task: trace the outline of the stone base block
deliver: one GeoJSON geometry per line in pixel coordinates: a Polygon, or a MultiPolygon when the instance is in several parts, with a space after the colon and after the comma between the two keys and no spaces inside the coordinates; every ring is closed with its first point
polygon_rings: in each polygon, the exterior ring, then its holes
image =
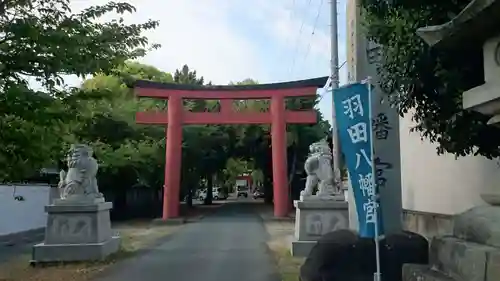
{"type": "Polygon", "coordinates": [[[312,249],[317,243],[316,241],[292,241],[291,250],[291,255],[294,257],[307,257],[311,251],[312,249]]]}
{"type": "Polygon", "coordinates": [[[317,241],[322,236],[327,233],[341,229],[347,229],[349,225],[348,203],[344,201],[332,200],[316,200],[294,201],[296,209],[295,238],[299,241],[317,241]]]}
{"type": "Polygon", "coordinates": [[[110,239],[112,235],[109,211],[112,207],[112,202],[104,202],[104,203],[85,205],[71,205],[69,204],[49,205],[45,207],[47,214],[47,226],[45,232],[44,244],[93,244],[105,242],[110,239]]]}
{"type": "Polygon", "coordinates": [[[120,246],[120,236],[113,236],[111,239],[101,243],[83,244],[49,244],[41,243],[34,246],[32,253],[32,263],[66,262],[81,261],[101,260],[105,258],[109,255],[118,251],[120,246]]]}
{"type": "Polygon", "coordinates": [[[437,271],[432,270],[429,266],[425,265],[415,264],[405,264],[403,267],[403,276],[402,280],[405,281],[455,281],[455,280],[437,271]]]}
{"type": "Polygon", "coordinates": [[[490,270],[499,267],[499,260],[494,257],[500,257],[500,249],[493,247],[466,241],[452,237],[436,237],[431,241],[430,252],[430,263],[433,267],[450,276],[465,280],[483,280],[490,281],[499,280],[500,276],[500,271],[494,271],[490,270]]]}
{"type": "Polygon", "coordinates": [[[47,226],[45,230],[45,239],[43,243],[38,244],[33,247],[32,258],[32,263],[75,261],[100,260],[119,249],[120,243],[120,238],[112,233],[109,211],[112,207],[112,202],[107,202],[70,204],[72,202],[64,202],[64,200],[59,200],[63,203],[46,206],[47,218],[47,226]]]}

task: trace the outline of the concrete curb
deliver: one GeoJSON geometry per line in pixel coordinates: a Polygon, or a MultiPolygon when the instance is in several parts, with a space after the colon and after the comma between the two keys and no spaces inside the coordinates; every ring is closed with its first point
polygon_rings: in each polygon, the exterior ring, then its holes
{"type": "Polygon", "coordinates": [[[43,228],[38,228],[30,230],[0,236],[0,247],[9,247],[18,245],[31,243],[43,241],[45,233],[45,227],[41,227],[43,228]]]}
{"type": "Polygon", "coordinates": [[[212,214],[223,206],[225,205],[223,204],[219,204],[221,205],[212,205],[217,207],[212,207],[207,213],[198,215],[192,217],[186,216],[166,220],[160,219],[162,218],[154,219],[152,222],[153,225],[183,225],[183,224],[196,222],[201,220],[205,217],[212,214]]]}
{"type": "Polygon", "coordinates": [[[218,207],[213,207],[210,211],[204,214],[199,215],[191,218],[186,218],[186,222],[196,222],[201,220],[205,218],[205,217],[210,215],[214,213],[218,210],[224,206],[226,205],[224,204],[218,204],[220,205],[215,205],[218,207]]]}
{"type": "Polygon", "coordinates": [[[295,222],[295,217],[290,216],[284,217],[276,217],[272,215],[259,213],[259,215],[264,222],[295,222]]]}
{"type": "Polygon", "coordinates": [[[174,218],[165,220],[160,218],[152,220],[151,224],[154,225],[181,225],[186,223],[187,219],[188,218],[182,217],[178,218],[174,218]]]}

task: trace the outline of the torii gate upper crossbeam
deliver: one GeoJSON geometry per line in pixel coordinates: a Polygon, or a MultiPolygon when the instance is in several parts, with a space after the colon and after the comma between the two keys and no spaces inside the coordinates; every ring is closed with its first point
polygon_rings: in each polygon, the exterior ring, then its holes
{"type": "Polygon", "coordinates": [[[288,197],[286,124],[289,123],[312,124],[316,123],[316,111],[312,110],[302,111],[289,111],[285,109],[285,97],[315,97],[317,88],[323,87],[329,77],[322,77],[313,79],[282,83],[232,86],[198,86],[167,83],[159,83],[147,81],[137,81],[135,85],[136,96],[164,99],[168,99],[168,105],[167,112],[137,112],[136,117],[137,123],[148,124],[158,124],[167,125],[166,148],[165,183],[164,196],[163,219],[176,218],[179,214],[180,173],[182,138],[182,124],[271,124],[273,170],[274,212],[275,216],[282,217],[288,215],[288,197]],[[232,110],[232,100],[240,99],[271,99],[270,112],[236,112],[232,110]],[[182,99],[215,99],[220,100],[221,104],[220,112],[188,112],[183,110],[182,99]]]}

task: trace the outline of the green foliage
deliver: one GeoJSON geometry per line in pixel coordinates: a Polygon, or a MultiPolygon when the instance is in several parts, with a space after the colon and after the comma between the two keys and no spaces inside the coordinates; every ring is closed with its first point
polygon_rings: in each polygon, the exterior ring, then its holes
{"type": "Polygon", "coordinates": [[[96,22],[95,20],[112,12],[120,14],[135,12],[135,8],[131,5],[126,3],[109,2],[101,6],[92,6],[76,14],[71,13],[69,6],[69,0],[33,0],[31,1],[2,1],[0,8],[3,12],[0,21],[0,29],[2,33],[0,41],[0,75],[2,86],[9,83],[17,83],[24,82],[22,75],[32,76],[50,86],[63,83],[60,74],[74,74],[81,76],[102,71],[107,72],[129,59],[133,59],[144,56],[148,42],[147,38],[141,35],[143,31],[155,28],[159,22],[151,21],[141,24],[125,25],[121,19],[103,23],[96,22]]]}
{"type": "MultiPolygon", "coordinates": [[[[61,160],[69,144],[77,142],[86,143],[93,147],[100,166],[98,180],[102,189],[117,188],[121,190],[136,186],[159,189],[163,186],[165,154],[165,127],[139,125],[135,123],[135,112],[166,109],[166,102],[162,100],[136,99],[129,85],[137,79],[198,85],[204,85],[206,80],[186,65],[172,75],[154,67],[130,61],[144,54],[148,47],[147,39],[141,35],[143,31],[153,28],[158,24],[154,21],[126,26],[121,20],[97,23],[99,18],[110,12],[124,13],[135,11],[129,4],[110,2],[102,6],[91,7],[78,14],[72,14],[68,7],[69,0],[36,0],[32,1],[0,1],[0,56],[0,151],[0,181],[23,180],[43,167],[54,166],[61,160]],[[62,76],[67,74],[82,76],[93,75],[77,88],[61,90],[62,76]],[[27,77],[34,78],[43,84],[45,92],[39,92],[29,88],[27,77]]],[[[182,195],[200,187],[205,181],[209,186],[214,181],[231,186],[238,175],[251,171],[255,181],[264,185],[271,180],[270,125],[212,126],[184,126],[182,154],[182,195]]],[[[310,143],[323,137],[329,125],[323,120],[319,124],[307,126],[297,125],[289,126],[289,169],[292,175],[300,168],[310,143]]],[[[198,111],[218,111],[219,101],[204,100],[185,101],[185,110],[198,111]]],[[[269,111],[269,100],[249,100],[236,103],[236,110],[269,111]]],[[[287,102],[287,108],[300,109],[312,108],[316,101],[305,99],[292,99],[287,102]]],[[[251,79],[246,79],[237,85],[259,83],[251,79]]]]}
{"type": "Polygon", "coordinates": [[[179,71],[179,69],[175,71],[174,76],[174,82],[181,84],[203,85],[204,85],[204,78],[202,77],[197,78],[197,74],[196,71],[190,71],[189,67],[185,64],[179,71]]]}
{"type": "MultiPolygon", "coordinates": [[[[223,185],[231,191],[235,185],[237,177],[251,170],[250,163],[244,160],[235,158],[229,158],[226,162],[225,168],[221,172],[221,176],[219,177],[223,179],[223,185]]],[[[257,173],[258,169],[253,172],[257,173]]]]}
{"type": "Polygon", "coordinates": [[[2,116],[0,119],[0,140],[0,182],[6,179],[19,180],[39,169],[41,164],[46,164],[50,163],[50,159],[57,156],[58,147],[59,143],[63,140],[60,136],[65,134],[65,129],[62,123],[63,114],[59,113],[63,107],[60,102],[43,93],[37,92],[33,92],[23,86],[13,87],[6,88],[0,95],[0,112],[2,116]]]}
{"type": "Polygon", "coordinates": [[[164,83],[170,83],[175,82],[171,74],[162,71],[152,66],[146,65],[136,62],[128,62],[120,66],[112,73],[117,76],[122,78],[126,77],[129,79],[135,80],[140,79],[154,81],[164,83]]]}
{"type": "Polygon", "coordinates": [[[156,48],[157,45],[148,46],[148,39],[140,34],[144,31],[157,27],[157,22],[151,21],[141,24],[125,25],[122,20],[106,22],[98,21],[100,17],[112,12],[120,14],[135,12],[134,7],[126,3],[110,2],[104,5],[90,7],[77,14],[71,12],[69,8],[69,0],[35,0],[31,1],[0,1],[0,113],[1,117],[0,160],[0,182],[24,179],[46,165],[55,164],[61,155],[62,147],[76,138],[70,133],[80,127],[79,118],[75,114],[80,95],[78,90],[70,91],[57,90],[55,86],[64,84],[61,75],[77,75],[81,77],[99,72],[108,73],[129,59],[133,59],[144,55],[147,47],[156,48]],[[47,92],[34,91],[28,87],[28,77],[38,81],[44,86],[47,92]]]}
{"type": "Polygon", "coordinates": [[[120,78],[127,77],[134,79],[143,79],[163,82],[172,81],[172,76],[153,67],[133,62],[129,62],[113,70],[114,76],[110,76],[101,74],[87,80],[82,84],[81,91],[78,96],[80,100],[75,111],[78,112],[76,118],[78,125],[74,127],[73,133],[79,141],[89,143],[94,147],[96,156],[101,164],[99,176],[99,180],[126,188],[136,185],[158,188],[162,185],[162,176],[164,161],[165,137],[164,129],[160,127],[136,125],[134,116],[136,112],[155,108],[160,101],[147,100],[138,102],[133,93],[120,78]]]}
{"type": "Polygon", "coordinates": [[[500,156],[499,144],[500,130],[486,124],[488,117],[473,111],[462,110],[462,92],[483,83],[482,52],[481,43],[474,49],[464,50],[460,53],[430,49],[417,35],[416,31],[419,27],[442,24],[454,18],[471,0],[448,0],[434,1],[428,0],[406,1],[395,1],[390,5],[383,1],[362,0],[364,24],[369,38],[382,45],[382,63],[379,69],[381,80],[380,84],[386,93],[391,93],[391,101],[399,108],[401,115],[412,114],[414,120],[418,124],[412,129],[422,133],[423,137],[438,144],[438,153],[449,152],[461,157],[470,154],[481,155],[491,158],[500,156]]]}

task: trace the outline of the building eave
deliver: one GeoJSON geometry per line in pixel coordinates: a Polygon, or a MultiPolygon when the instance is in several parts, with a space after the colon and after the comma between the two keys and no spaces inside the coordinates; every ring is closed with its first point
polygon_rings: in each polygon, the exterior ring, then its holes
{"type": "Polygon", "coordinates": [[[422,27],[417,30],[417,34],[430,46],[434,48],[451,50],[452,49],[465,49],[476,46],[481,46],[485,40],[498,34],[500,23],[500,0],[473,0],[454,18],[448,22],[440,25],[422,27]]]}

